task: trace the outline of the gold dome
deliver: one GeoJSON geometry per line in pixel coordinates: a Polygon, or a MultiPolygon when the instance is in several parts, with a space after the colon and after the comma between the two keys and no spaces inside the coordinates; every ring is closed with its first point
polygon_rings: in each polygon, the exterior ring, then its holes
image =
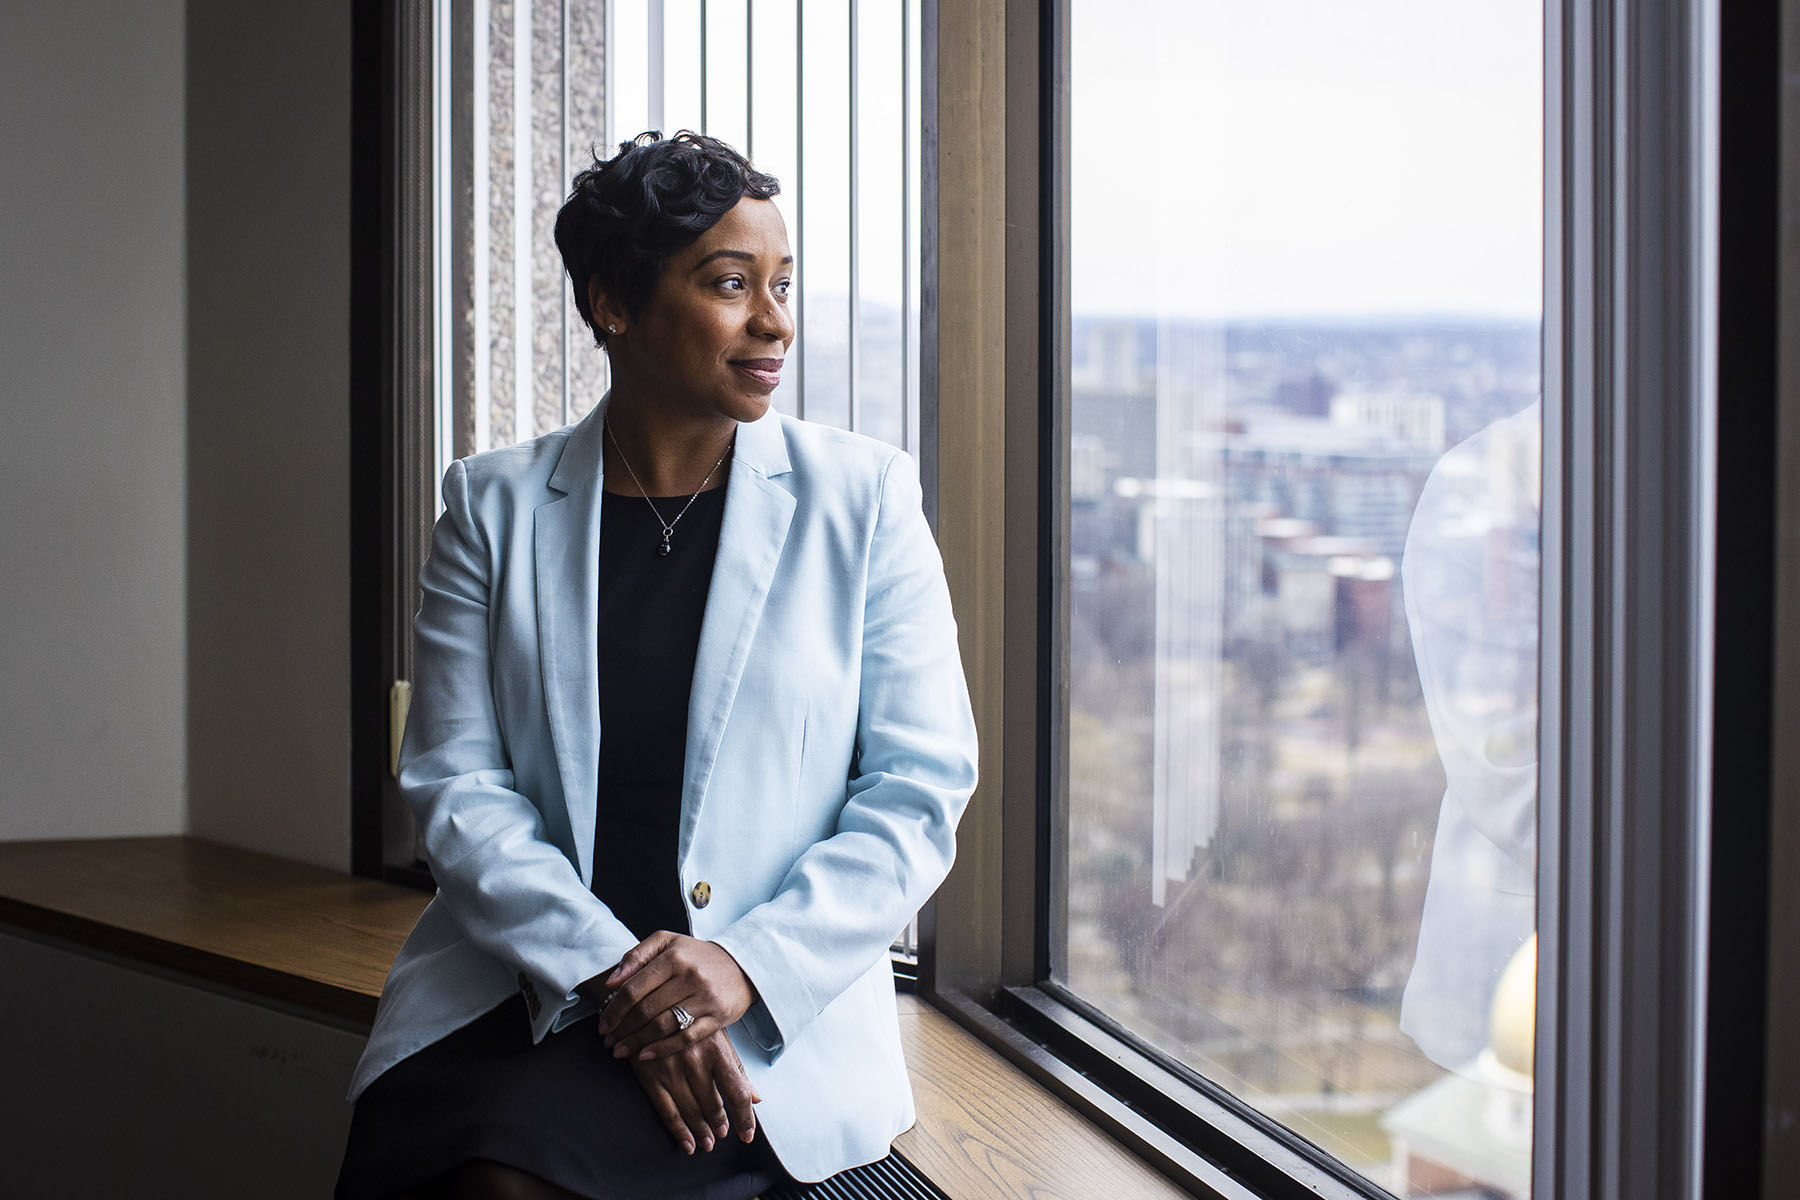
{"type": "Polygon", "coordinates": [[[1517,950],[1501,974],[1490,1009],[1490,1044],[1498,1064],[1529,1078],[1533,1071],[1535,1031],[1536,961],[1537,935],[1533,933],[1517,950]]]}

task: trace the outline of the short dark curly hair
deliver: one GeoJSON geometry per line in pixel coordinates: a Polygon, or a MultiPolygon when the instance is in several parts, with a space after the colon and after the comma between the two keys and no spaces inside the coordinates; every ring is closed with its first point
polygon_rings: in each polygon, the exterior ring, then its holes
{"type": "Polygon", "coordinates": [[[719,139],[683,130],[666,139],[655,130],[621,143],[615,157],[602,161],[596,152],[594,164],[576,175],[555,222],[554,236],[573,290],[576,309],[602,347],[607,339],[590,309],[589,288],[593,279],[634,318],[643,313],[671,256],[698,239],[743,198],[768,199],[779,193],[778,179],[755,169],[745,157],[719,139]]]}

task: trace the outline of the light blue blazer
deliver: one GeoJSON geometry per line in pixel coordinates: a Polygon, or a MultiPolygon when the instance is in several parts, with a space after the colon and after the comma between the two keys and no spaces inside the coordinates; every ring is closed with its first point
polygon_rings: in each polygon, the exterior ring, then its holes
{"type": "MultiPolygon", "coordinates": [[[[888,946],[950,869],[956,823],[976,783],[976,738],[941,561],[923,515],[916,469],[908,456],[871,439],[771,413],[739,427],[691,691],[677,868],[694,935],[725,946],[754,984],[760,999],[730,1033],[759,1094],[759,1126],[789,1172],[808,1182],[882,1156],[915,1115],[899,1041],[888,946]]],[[[418,820],[438,890],[392,966],[351,1096],[399,1060],[524,991],[536,1040],[592,1011],[575,986],[616,963],[637,940],[590,890],[600,735],[597,665],[597,576],[601,529],[603,401],[583,422],[527,443],[454,463],[446,475],[416,623],[415,697],[402,746],[400,785],[418,820]]]]}

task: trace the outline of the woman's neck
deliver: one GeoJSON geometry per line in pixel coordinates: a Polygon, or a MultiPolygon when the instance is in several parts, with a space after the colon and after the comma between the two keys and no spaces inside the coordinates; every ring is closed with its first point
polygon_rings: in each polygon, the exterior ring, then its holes
{"type": "Polygon", "coordinates": [[[661,412],[615,393],[608,403],[606,436],[603,441],[604,489],[611,492],[665,496],[685,495],[725,482],[731,465],[727,453],[733,443],[738,423],[725,416],[701,420],[661,412]]]}

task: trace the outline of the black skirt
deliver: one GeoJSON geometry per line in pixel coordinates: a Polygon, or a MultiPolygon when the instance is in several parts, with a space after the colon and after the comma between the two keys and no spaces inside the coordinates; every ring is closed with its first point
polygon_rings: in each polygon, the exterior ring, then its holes
{"type": "Polygon", "coordinates": [[[760,1133],[748,1146],[731,1135],[711,1151],[685,1155],[654,1113],[628,1062],[613,1057],[587,1019],[532,1045],[524,1000],[517,997],[395,1065],[375,1080],[358,1100],[336,1191],[337,1200],[374,1200],[418,1187],[467,1162],[488,1159],[516,1167],[574,1193],[597,1200],[746,1200],[789,1179],[760,1133]]]}

